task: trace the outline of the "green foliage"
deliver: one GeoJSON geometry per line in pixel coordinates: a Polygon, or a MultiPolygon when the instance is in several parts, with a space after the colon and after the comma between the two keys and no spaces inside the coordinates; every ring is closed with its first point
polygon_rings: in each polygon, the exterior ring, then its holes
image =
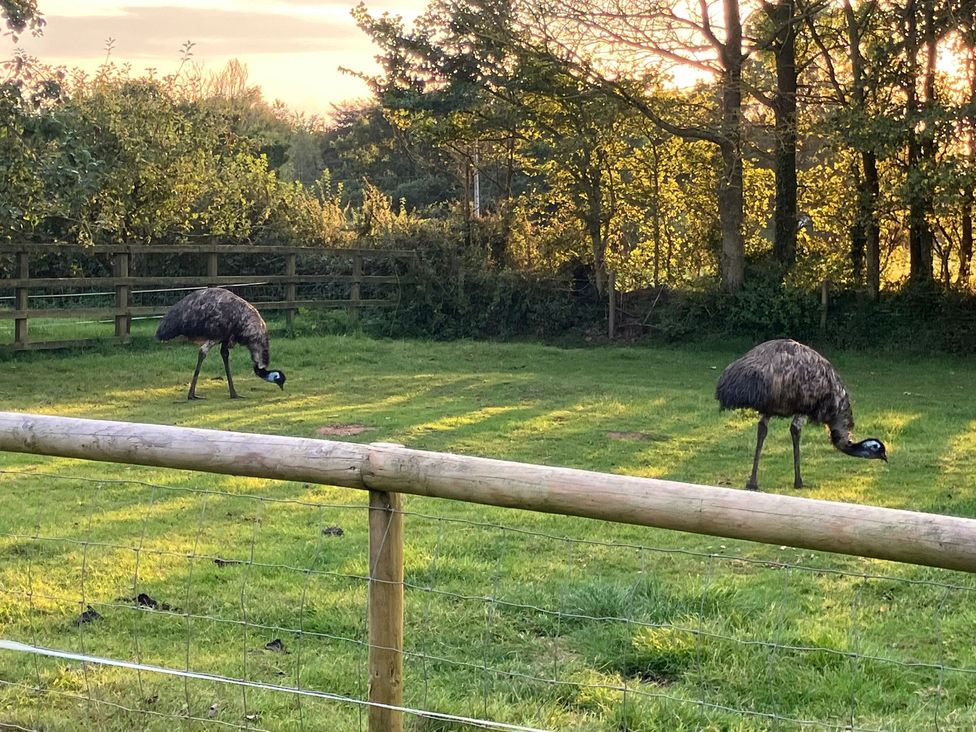
{"type": "Polygon", "coordinates": [[[765,286],[759,286],[754,279],[734,295],[703,291],[670,292],[658,300],[655,290],[629,301],[629,307],[640,312],[651,310],[647,322],[652,340],[684,342],[728,338],[752,343],[771,338],[784,337],[847,348],[897,349],[905,352],[970,354],[976,351],[976,295],[962,290],[941,291],[933,287],[923,291],[907,289],[884,294],[877,302],[854,290],[830,287],[825,325],[821,330],[822,305],[819,292],[804,290],[766,280],[765,286]]]}
{"type": "Polygon", "coordinates": [[[299,183],[283,181],[271,168],[264,150],[268,139],[256,116],[245,117],[232,110],[248,103],[201,98],[196,78],[176,75],[159,79],[150,74],[134,79],[127,68],[106,62],[93,78],[56,72],[25,58],[3,88],[0,112],[8,122],[0,138],[3,179],[0,212],[0,235],[52,240],[131,243],[179,241],[206,235],[228,242],[322,242],[335,237],[318,199],[299,183]]]}
{"type": "MultiPolygon", "coordinates": [[[[826,331],[842,343],[876,343],[878,329],[907,342],[924,316],[941,319],[925,332],[933,347],[963,351],[971,341],[963,314],[971,285],[971,238],[974,185],[972,63],[924,79],[925,37],[938,38],[940,54],[971,57],[976,16],[968,9],[919,21],[913,36],[896,6],[818,6],[795,27],[801,82],[797,120],[799,225],[796,265],[770,268],[776,131],[769,102],[777,81],[770,51],[763,42],[747,59],[742,144],[744,162],[742,238],[750,265],[745,286],[733,298],[718,294],[722,243],[717,200],[722,164],[715,142],[722,79],[702,77],[694,84],[668,85],[663,71],[624,43],[604,43],[598,31],[613,13],[589,17],[599,2],[585,4],[568,22],[561,42],[539,23],[553,8],[487,0],[433,1],[414,23],[358,5],[353,16],[378,49],[381,72],[367,77],[375,99],[338,108],[329,122],[266,103],[237,60],[206,78],[190,64],[193,44],[187,43],[175,73],[138,75],[109,59],[95,75],[48,67],[16,51],[0,86],[0,238],[128,243],[215,240],[228,244],[293,243],[417,248],[423,263],[415,295],[382,330],[444,337],[546,334],[584,329],[602,318],[602,306],[576,297],[568,272],[584,270],[604,303],[609,276],[628,299],[668,294],[645,323],[666,339],[711,335],[820,337],[817,291],[825,279],[839,292],[826,331]],[[931,244],[943,299],[899,291],[918,268],[918,251],[907,252],[910,230],[924,249],[931,244]],[[866,284],[867,224],[876,225],[883,305],[877,306],[852,294],[866,284]],[[869,168],[881,183],[877,199],[865,193],[869,168]],[[594,43],[574,48],[573,26],[594,43]],[[480,192],[480,211],[474,211],[475,181],[480,192]]],[[[3,0],[0,13],[11,32],[41,29],[34,0],[3,0]]],[[[672,36],[653,20],[644,40],[666,51],[672,36]]],[[[748,33],[767,39],[771,28],[762,13],[747,20],[748,33]]],[[[70,262],[45,261],[39,267],[68,275],[82,271],[70,262]]],[[[688,43],[695,43],[695,18],[688,18],[688,43]]]]}
{"type": "Polygon", "coordinates": [[[594,312],[574,299],[569,282],[566,278],[495,266],[490,263],[484,250],[467,248],[463,242],[463,233],[442,222],[428,220],[405,237],[395,241],[418,252],[419,263],[415,273],[416,283],[404,290],[404,299],[381,327],[383,333],[448,339],[475,337],[505,338],[520,336],[552,337],[597,322],[603,311],[594,312]]]}
{"type": "Polygon", "coordinates": [[[789,287],[772,278],[761,279],[754,274],[739,291],[732,295],[716,295],[717,311],[723,314],[725,332],[758,340],[775,337],[792,337],[802,340],[809,340],[814,334],[819,315],[819,301],[814,293],[789,287]]]}
{"type": "Polygon", "coordinates": [[[336,110],[330,127],[321,138],[323,165],[334,185],[341,187],[343,204],[361,205],[365,181],[369,181],[395,201],[404,200],[411,209],[431,210],[457,197],[458,179],[455,165],[446,157],[422,148],[407,136],[389,119],[392,115],[377,104],[343,105],[336,110]]]}
{"type": "Polygon", "coordinates": [[[827,333],[831,341],[846,347],[868,345],[880,348],[898,348],[920,353],[941,352],[946,353],[969,354],[976,352],[976,296],[970,292],[951,290],[947,292],[938,291],[934,287],[926,291],[908,289],[886,295],[876,302],[870,301],[857,293],[843,292],[833,294],[830,303],[827,333]]]}
{"type": "Polygon", "coordinates": [[[780,283],[773,274],[759,280],[760,275],[755,273],[735,295],[712,290],[676,292],[654,307],[648,320],[652,333],[667,340],[689,340],[720,337],[744,338],[755,341],[788,336],[805,342],[819,337],[819,297],[814,293],[780,283]]]}
{"type": "Polygon", "coordinates": [[[36,0],[0,0],[0,14],[8,30],[8,34],[16,40],[21,33],[29,29],[36,35],[40,34],[46,22],[39,11],[36,0]]]}

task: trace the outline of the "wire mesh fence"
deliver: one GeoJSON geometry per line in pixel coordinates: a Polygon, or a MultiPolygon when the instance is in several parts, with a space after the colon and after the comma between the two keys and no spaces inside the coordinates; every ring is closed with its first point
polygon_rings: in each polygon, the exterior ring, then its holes
{"type": "MultiPolygon", "coordinates": [[[[967,574],[723,540],[697,551],[676,549],[663,531],[411,497],[406,502],[404,702],[407,729],[623,730],[968,729],[976,722],[976,585],[967,574]]],[[[362,493],[307,484],[136,469],[56,461],[39,468],[13,465],[0,474],[0,724],[13,729],[168,729],[178,722],[196,728],[365,730],[367,708],[368,506],[362,493]]]]}

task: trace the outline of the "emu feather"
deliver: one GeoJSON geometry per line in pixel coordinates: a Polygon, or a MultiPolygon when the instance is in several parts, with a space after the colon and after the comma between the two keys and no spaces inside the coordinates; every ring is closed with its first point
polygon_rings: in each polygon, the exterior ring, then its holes
{"type": "Polygon", "coordinates": [[[240,297],[223,288],[212,287],[192,292],[172,306],[163,317],[156,330],[156,338],[165,341],[182,336],[193,342],[202,343],[187,397],[190,400],[199,399],[195,391],[201,365],[210,349],[219,342],[231,399],[241,398],[234,386],[229,364],[229,349],[239,343],[250,351],[254,373],[260,378],[283,387],[285,382],[285,373],[279,370],[269,371],[269,339],[266,324],[255,307],[240,297]]]}
{"type": "Polygon", "coordinates": [[[833,445],[839,450],[852,456],[887,460],[884,443],[873,437],[854,444],[851,435],[854,423],[849,395],[838,373],[829,361],[811,348],[790,339],[778,339],[759,344],[727,367],[718,381],[716,395],[721,409],[749,408],[758,412],[760,416],[752,473],[746,487],[753,490],[758,489],[758,467],[769,419],[774,416],[792,417],[791,430],[794,452],[794,488],[802,488],[799,461],[800,432],[806,420],[826,425],[833,445]]]}

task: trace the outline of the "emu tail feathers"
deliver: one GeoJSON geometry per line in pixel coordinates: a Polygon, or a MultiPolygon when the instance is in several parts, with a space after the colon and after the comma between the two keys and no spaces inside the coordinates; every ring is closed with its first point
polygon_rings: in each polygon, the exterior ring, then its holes
{"type": "Polygon", "coordinates": [[[179,335],[179,324],[178,319],[167,314],[158,324],[155,334],[156,339],[162,341],[167,341],[179,335]]]}
{"type": "Polygon", "coordinates": [[[742,368],[739,362],[732,362],[722,374],[717,385],[715,395],[721,410],[728,410],[746,408],[761,410],[761,406],[767,401],[767,387],[761,375],[755,369],[742,368]]]}

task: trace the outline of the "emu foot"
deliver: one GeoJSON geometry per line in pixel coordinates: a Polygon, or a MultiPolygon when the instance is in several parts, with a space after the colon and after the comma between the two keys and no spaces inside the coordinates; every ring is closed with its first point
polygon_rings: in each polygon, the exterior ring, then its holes
{"type": "Polygon", "coordinates": [[[753,481],[748,481],[744,489],[751,491],[758,491],[759,489],[758,483],[753,481]]]}
{"type": "Polygon", "coordinates": [[[190,393],[187,397],[188,401],[201,400],[205,399],[204,397],[196,395],[195,393],[190,393]]]}

